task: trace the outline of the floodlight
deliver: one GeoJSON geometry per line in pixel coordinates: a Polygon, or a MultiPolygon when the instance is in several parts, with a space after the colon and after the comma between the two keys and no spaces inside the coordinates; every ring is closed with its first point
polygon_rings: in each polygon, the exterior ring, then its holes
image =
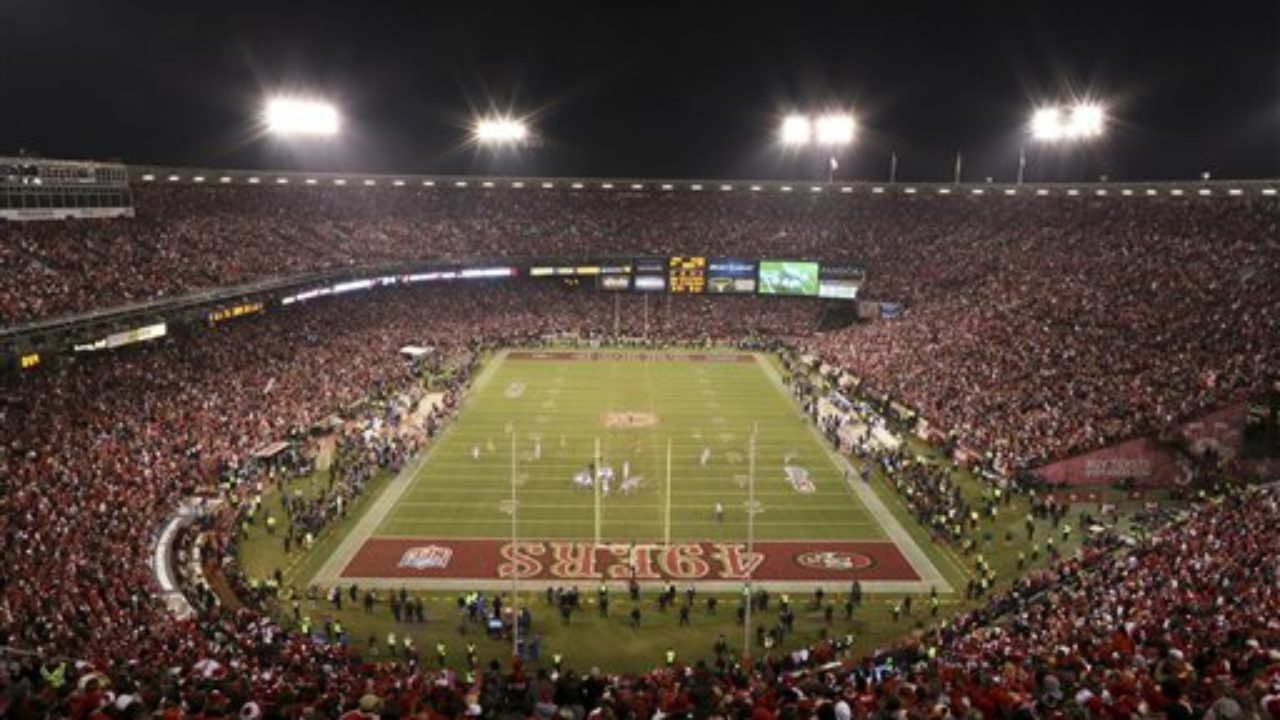
{"type": "Polygon", "coordinates": [[[337,109],[327,102],[283,97],[268,99],[264,111],[264,120],[269,133],[282,136],[309,136],[326,137],[336,135],[339,130],[340,120],[337,109]]]}
{"type": "Polygon", "coordinates": [[[826,115],[820,117],[815,121],[817,142],[824,145],[844,145],[853,141],[856,124],[852,115],[840,115],[826,115]]]}
{"type": "Polygon", "coordinates": [[[1102,134],[1105,117],[1104,110],[1096,104],[1079,104],[1073,109],[1071,123],[1077,137],[1095,137],[1102,134]]]}
{"type": "Polygon", "coordinates": [[[506,118],[489,118],[476,121],[473,133],[476,141],[482,144],[496,144],[517,143],[526,139],[529,133],[528,128],[524,122],[518,120],[506,118]]]}
{"type": "Polygon", "coordinates": [[[800,145],[807,144],[810,140],[812,132],[811,123],[807,117],[799,115],[791,115],[784,120],[781,130],[781,138],[783,143],[789,145],[800,145]]]}
{"type": "Polygon", "coordinates": [[[1062,129],[1063,125],[1060,110],[1055,107],[1037,109],[1033,115],[1031,126],[1032,134],[1036,139],[1050,141],[1059,139],[1062,135],[1062,129]]]}
{"type": "Polygon", "coordinates": [[[1098,137],[1103,133],[1106,119],[1104,107],[1093,103],[1077,103],[1069,108],[1058,106],[1050,106],[1037,109],[1032,116],[1030,130],[1032,137],[1037,140],[1049,142],[1089,139],[1098,137]]]}

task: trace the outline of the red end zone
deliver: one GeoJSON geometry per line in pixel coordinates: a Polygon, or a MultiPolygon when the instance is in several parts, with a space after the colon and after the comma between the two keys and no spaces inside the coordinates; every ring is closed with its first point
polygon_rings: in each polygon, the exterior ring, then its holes
{"type": "Polygon", "coordinates": [[[520,361],[559,361],[592,362],[627,361],[663,362],[726,363],[754,363],[755,359],[751,354],[728,352],[704,352],[682,353],[661,351],[627,350],[570,351],[556,350],[539,351],[523,350],[514,350],[507,353],[506,359],[520,361]]]}
{"type": "Polygon", "coordinates": [[[397,578],[470,580],[510,579],[514,573],[528,580],[587,580],[603,578],[626,580],[633,576],[640,581],[679,580],[733,581],[746,579],[749,571],[754,581],[917,581],[921,579],[893,542],[757,542],[749,556],[744,543],[687,542],[666,547],[659,544],[604,544],[595,548],[590,541],[521,541],[516,547],[506,540],[484,539],[373,538],[366,541],[341,573],[342,578],[397,578]]]}

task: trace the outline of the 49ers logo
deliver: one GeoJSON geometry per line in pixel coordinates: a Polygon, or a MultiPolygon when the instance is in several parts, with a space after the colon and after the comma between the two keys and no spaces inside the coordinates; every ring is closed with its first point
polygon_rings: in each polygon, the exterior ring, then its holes
{"type": "Polygon", "coordinates": [[[437,545],[411,547],[402,554],[398,567],[422,570],[427,569],[444,569],[448,566],[453,554],[453,548],[437,545]]]}
{"type": "Polygon", "coordinates": [[[811,551],[796,556],[796,562],[804,567],[817,570],[840,572],[845,572],[865,569],[871,567],[873,563],[870,557],[857,553],[840,550],[829,550],[825,551],[811,551]]]}

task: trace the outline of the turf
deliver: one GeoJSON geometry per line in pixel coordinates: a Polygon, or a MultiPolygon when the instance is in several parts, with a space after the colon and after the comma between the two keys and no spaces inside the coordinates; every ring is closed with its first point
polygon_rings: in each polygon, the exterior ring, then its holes
{"type": "Polygon", "coordinates": [[[755,537],[764,540],[883,539],[884,531],[845,485],[844,477],[767,365],[754,357],[748,362],[696,362],[686,359],[640,361],[624,359],[560,361],[507,357],[471,393],[453,428],[436,444],[418,476],[374,533],[380,537],[415,536],[480,538],[509,537],[513,436],[521,538],[594,539],[594,494],[573,486],[573,475],[586,470],[599,452],[600,465],[612,468],[616,476],[611,494],[601,499],[600,538],[609,542],[664,540],[668,447],[670,451],[670,534],[672,540],[725,540],[746,538],[750,439],[756,431],[755,537]],[[787,479],[787,465],[813,482],[813,492],[799,493],[787,479]],[[643,477],[637,489],[625,495],[617,491],[625,465],[631,476],[643,477]],[[628,413],[644,427],[607,427],[607,419],[628,413]],[[718,501],[725,509],[723,521],[718,521],[713,510],[718,501]]]}
{"type": "MultiPolygon", "coordinates": [[[[423,534],[462,537],[506,537],[511,523],[500,503],[510,495],[510,425],[516,436],[522,537],[591,538],[593,494],[571,488],[571,475],[591,461],[597,437],[604,457],[619,471],[623,459],[647,481],[633,494],[605,499],[602,532],[605,539],[661,538],[667,438],[672,442],[672,533],[675,540],[743,537],[746,493],[736,482],[745,471],[751,429],[759,426],[756,494],[764,509],[757,517],[757,535],[763,539],[873,539],[885,536],[858,498],[844,488],[843,475],[776,380],[773,359],[762,355],[754,363],[491,361],[469,394],[460,415],[433,446],[407,492],[377,530],[377,535],[423,534]],[[629,430],[603,428],[601,414],[615,410],[655,413],[657,425],[629,430]],[[817,490],[811,495],[795,493],[781,468],[791,452],[794,463],[808,470],[817,490]],[[726,506],[725,524],[715,523],[711,509],[717,500],[726,506]],[[533,435],[541,436],[542,459],[533,460],[533,435]],[[704,446],[712,451],[706,466],[699,461],[704,446]],[[480,459],[472,459],[472,447],[480,447],[480,459]]],[[[554,652],[578,669],[641,670],[658,664],[666,647],[674,648],[682,660],[709,659],[716,636],[724,633],[734,654],[741,652],[744,628],[735,622],[736,594],[722,593],[720,611],[712,617],[700,601],[691,628],[677,627],[675,612],[658,613],[650,590],[644,592],[642,629],[632,630],[625,617],[633,605],[615,588],[610,618],[598,617],[590,584],[583,586],[589,606],[565,626],[540,592],[522,591],[520,605],[532,608],[535,633],[541,636],[543,667],[554,652]]],[[[481,660],[506,658],[510,645],[481,637],[474,627],[461,635],[454,603],[456,592],[414,590],[427,601],[427,624],[394,623],[384,602],[370,616],[348,603],[340,610],[303,600],[301,611],[316,620],[339,619],[362,650],[371,638],[381,646],[388,631],[411,636],[429,662],[436,642],[447,644],[449,666],[461,667],[464,643],[477,642],[481,660]]],[[[830,628],[800,593],[797,632],[781,645],[780,652],[816,641],[824,632],[855,635],[857,649],[870,652],[908,634],[919,622],[934,624],[977,603],[945,593],[939,617],[918,612],[895,623],[889,608],[902,597],[870,594],[851,622],[838,610],[830,628]]],[[[312,551],[284,554],[279,538],[268,536],[260,522],[250,528],[241,546],[240,563],[249,576],[264,578],[278,568],[284,571],[287,586],[300,592],[375,503],[387,482],[382,477],[345,519],[323,532],[312,551]]],[[[1017,496],[997,519],[984,519],[979,549],[996,569],[999,587],[1018,577],[1017,553],[1028,549],[1022,533],[1027,501],[1017,496]]],[[[961,590],[974,561],[931,541],[878,471],[871,488],[932,559],[952,586],[961,590]]],[[[983,485],[964,470],[956,475],[966,496],[977,497],[983,485]]],[[[279,489],[267,491],[263,507],[279,515],[279,489]]],[[[936,459],[940,451],[911,439],[913,453],[936,459]]],[[[288,484],[309,493],[317,483],[303,477],[288,484]]],[[[1036,539],[1040,543],[1054,529],[1037,520],[1036,539]]],[[[286,626],[293,626],[289,601],[278,612],[286,626]]],[[[831,588],[828,595],[840,608],[842,588],[831,588]]],[[[773,625],[772,611],[751,625],[773,625]]],[[[1079,533],[1061,549],[1071,552],[1078,543],[1079,533]]]]}

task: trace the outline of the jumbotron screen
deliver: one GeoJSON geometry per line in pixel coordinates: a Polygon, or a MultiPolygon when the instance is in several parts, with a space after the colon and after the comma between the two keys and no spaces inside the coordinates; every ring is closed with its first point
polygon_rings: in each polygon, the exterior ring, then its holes
{"type": "Polygon", "coordinates": [[[759,290],[760,294],[781,295],[814,296],[819,295],[819,265],[815,262],[766,260],[759,263],[759,290]]]}

